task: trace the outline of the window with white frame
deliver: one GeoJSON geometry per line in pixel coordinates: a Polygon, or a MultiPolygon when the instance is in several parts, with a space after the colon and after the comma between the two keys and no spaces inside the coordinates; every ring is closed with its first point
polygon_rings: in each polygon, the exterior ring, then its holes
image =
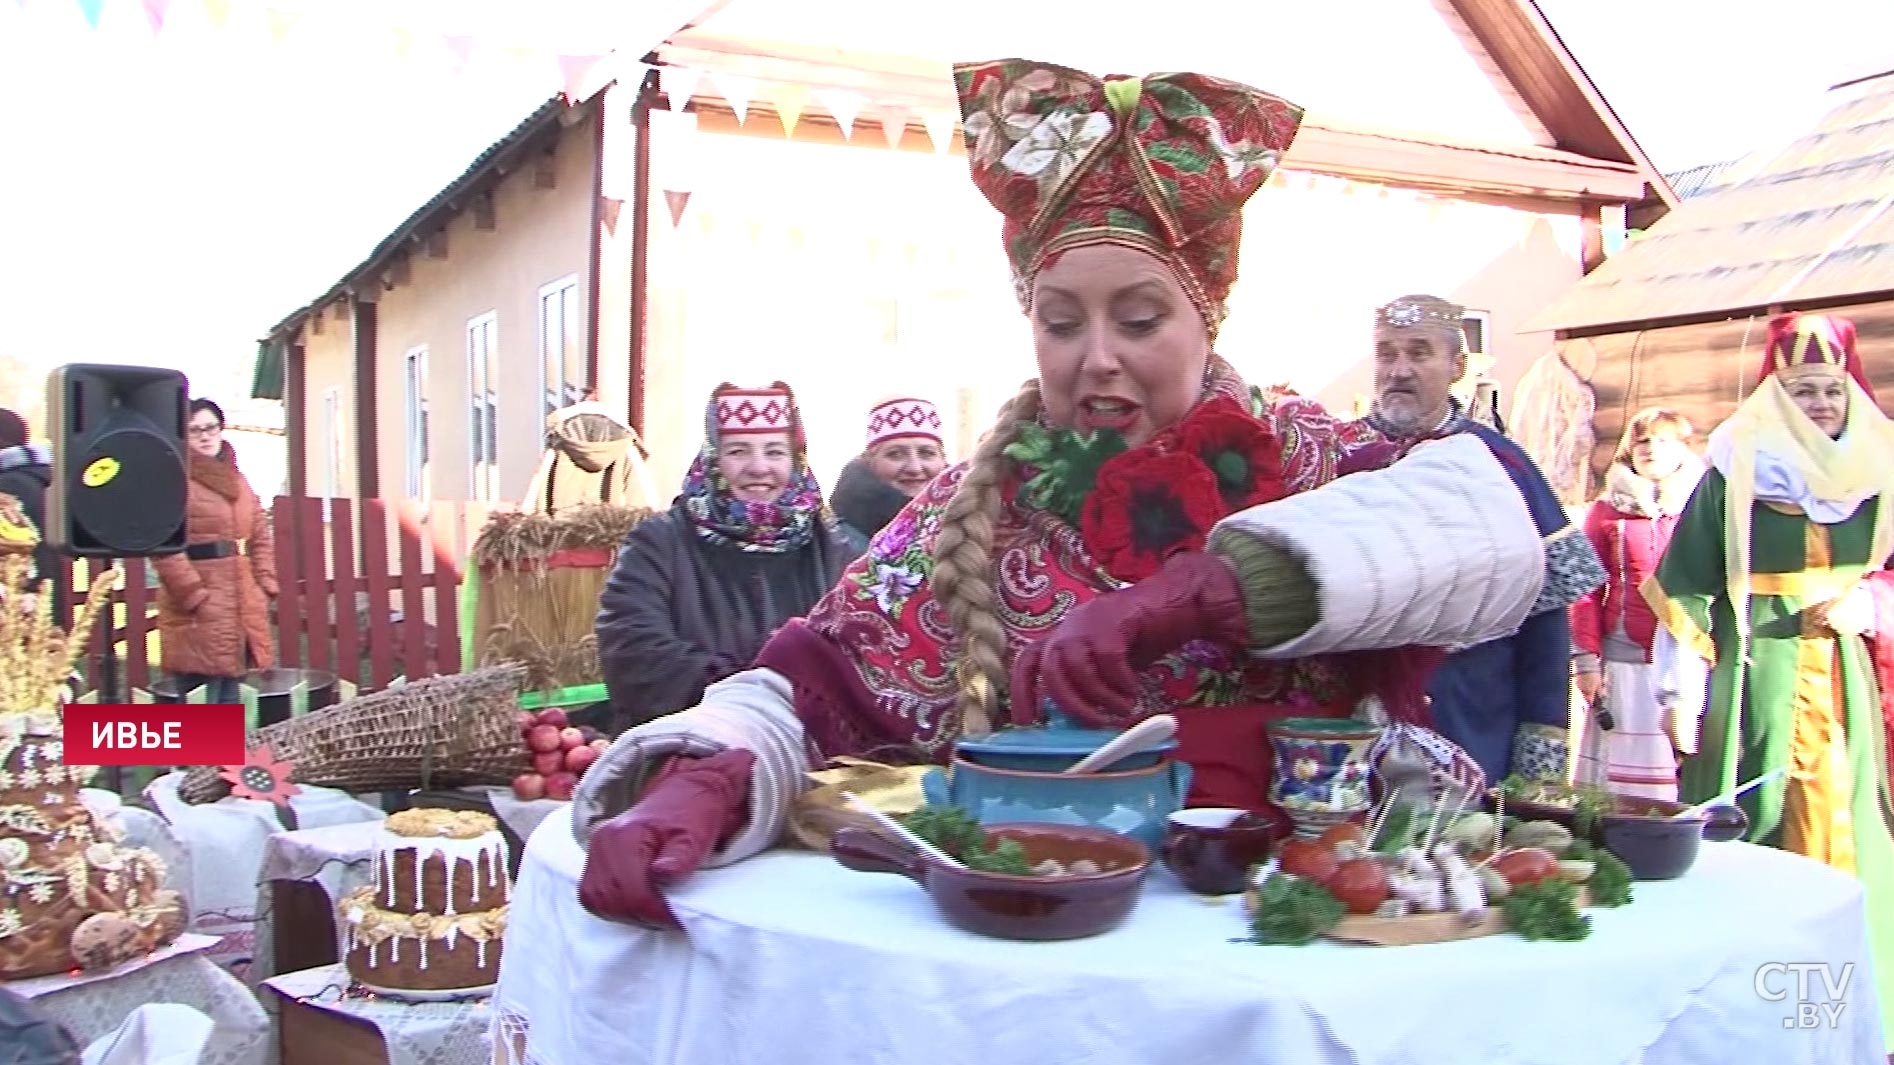
{"type": "Polygon", "coordinates": [[[539,297],[539,358],[542,387],[542,417],[583,399],[588,388],[584,351],[585,332],[580,307],[578,279],[575,274],[540,288],[539,297]]]}
{"type": "Polygon", "coordinates": [[[344,457],[344,430],[341,387],[333,386],[324,390],[321,407],[324,475],[323,492],[325,499],[340,497],[342,493],[342,476],[344,457]]]}
{"type": "Polygon", "coordinates": [[[469,320],[467,324],[467,350],[470,390],[471,499],[495,503],[499,499],[498,436],[498,340],[496,315],[490,312],[469,320]]]}
{"type": "Polygon", "coordinates": [[[1466,352],[1470,355],[1489,355],[1490,312],[1479,310],[1467,310],[1463,313],[1462,324],[1466,352]]]}
{"type": "Polygon", "coordinates": [[[428,366],[428,350],[424,345],[408,350],[404,359],[405,403],[408,446],[406,452],[406,492],[409,498],[428,500],[430,488],[429,470],[430,450],[427,388],[428,366]]]}

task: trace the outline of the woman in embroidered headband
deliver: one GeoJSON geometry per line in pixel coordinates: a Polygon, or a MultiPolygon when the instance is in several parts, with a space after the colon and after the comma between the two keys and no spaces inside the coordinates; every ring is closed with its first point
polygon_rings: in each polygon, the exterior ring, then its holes
{"type": "Polygon", "coordinates": [[[1884,812],[1889,808],[1885,715],[1864,633],[1894,631],[1886,566],[1894,548],[1894,424],[1877,407],[1864,375],[1851,322],[1828,316],[1788,315],[1771,321],[1762,378],[1754,392],[1709,438],[1710,469],[1685,507],[1655,575],[1642,590],[1661,625],[1656,650],[1679,749],[1687,753],[1681,773],[1681,800],[1701,802],[1775,769],[1789,773],[1743,796],[1752,841],[1803,854],[1859,876],[1867,889],[1875,972],[1883,1011],[1894,1011],[1894,846],[1884,812]],[[1706,701],[1702,670],[1711,666],[1706,701]]]}
{"type": "Polygon", "coordinates": [[[697,708],[629,732],[586,778],[573,807],[574,830],[589,849],[579,899],[594,914],[671,925],[663,887],[702,864],[733,862],[776,843],[811,761],[840,755],[944,762],[958,737],[1042,720],[1049,706],[1094,726],[1119,727],[1158,710],[1179,715],[1181,755],[1195,767],[1192,802],[1263,809],[1270,775],[1266,723],[1287,714],[1344,716],[1370,696],[1403,721],[1424,722],[1423,670],[1409,670],[1401,648],[1479,641],[1515,628],[1539,592],[1544,548],[1519,495],[1490,451],[1475,439],[1439,441],[1394,465],[1336,480],[1344,449],[1342,425],[1305,400],[1265,401],[1211,347],[1235,275],[1241,209],[1291,143],[1300,109],[1245,86],[1189,73],[1105,80],[1046,64],[1000,61],[955,69],[973,180],[1004,217],[1003,237],[1033,334],[1038,373],[1005,408],[971,460],[947,471],[914,500],[804,621],[790,623],[765,646],[754,669],[710,688],[697,708]]]}
{"type": "Polygon", "coordinates": [[[1656,620],[1637,590],[1657,568],[1684,506],[1704,474],[1704,462],[1690,449],[1691,424],[1676,411],[1652,408],[1633,416],[1607,473],[1605,490],[1587,512],[1582,529],[1604,565],[1609,580],[1571,605],[1573,668],[1582,698],[1598,711],[1581,725],[1580,782],[1621,793],[1668,800],[1677,799],[1677,760],[1671,736],[1663,723],[1651,658],[1656,620]]]}
{"type": "Polygon", "coordinates": [[[854,556],[866,551],[869,541],[945,468],[942,421],[937,407],[928,400],[899,396],[875,404],[870,410],[864,452],[844,466],[829,502],[838,519],[838,530],[854,556]]]}
{"type": "Polygon", "coordinates": [[[706,439],[670,512],[637,525],[624,540],[602,597],[595,629],[601,666],[612,705],[614,731],[695,705],[708,685],[747,667],[768,636],[787,620],[805,614],[835,581],[848,557],[822,511],[820,488],[808,467],[800,413],[789,388],[779,382],[767,389],[742,389],[725,383],[713,392],[706,411],[706,439]]]}

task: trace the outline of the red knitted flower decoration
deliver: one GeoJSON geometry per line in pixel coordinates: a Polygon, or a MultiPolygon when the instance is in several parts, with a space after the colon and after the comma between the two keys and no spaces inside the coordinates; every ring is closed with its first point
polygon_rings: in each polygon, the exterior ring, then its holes
{"type": "Polygon", "coordinates": [[[247,751],[244,764],[221,767],[220,776],[232,785],[232,793],[237,797],[271,802],[286,807],[290,798],[301,791],[291,780],[294,767],[292,762],[277,760],[270,746],[265,744],[247,751]]]}
{"type": "Polygon", "coordinates": [[[1106,572],[1118,580],[1134,583],[1154,574],[1170,556],[1183,552],[1203,550],[1210,529],[1224,512],[1216,475],[1192,453],[1142,448],[1115,456],[1100,469],[1096,486],[1086,500],[1081,518],[1081,534],[1088,549],[1106,572]]]}

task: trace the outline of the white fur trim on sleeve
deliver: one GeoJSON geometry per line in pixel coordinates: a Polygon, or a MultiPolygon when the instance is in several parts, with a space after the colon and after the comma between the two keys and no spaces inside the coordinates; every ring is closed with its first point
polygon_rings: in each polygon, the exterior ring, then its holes
{"type": "Polygon", "coordinates": [[[1308,632],[1275,647],[1254,649],[1270,659],[1414,645],[1461,648],[1512,634],[1524,622],[1544,582],[1545,560],[1543,541],[1519,491],[1491,451],[1474,435],[1458,435],[1420,446],[1390,468],[1348,475],[1320,488],[1225,517],[1212,532],[1211,547],[1227,536],[1249,536],[1295,554],[1304,564],[1318,587],[1319,619],[1308,632]]]}
{"type": "Polygon", "coordinates": [[[573,830],[583,846],[597,824],[627,809],[643,789],[643,781],[662,760],[678,753],[700,757],[730,749],[747,749],[756,756],[751,785],[748,824],[706,862],[710,866],[728,864],[772,847],[782,835],[792,803],[806,786],[808,765],[803,753],[803,730],[793,711],[791,682],[769,669],[751,669],[709,686],[697,707],[645,723],[625,732],[582,780],[573,800],[573,830]]]}

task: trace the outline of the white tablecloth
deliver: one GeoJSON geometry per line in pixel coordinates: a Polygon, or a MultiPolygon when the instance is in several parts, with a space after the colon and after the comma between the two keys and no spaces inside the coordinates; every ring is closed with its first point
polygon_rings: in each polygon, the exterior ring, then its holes
{"type": "Polygon", "coordinates": [[[47,1018],[64,1026],[83,1047],[118,1030],[137,1008],[151,1003],[174,1003],[190,1007],[210,1018],[214,1027],[200,1059],[201,1065],[266,1065],[273,1049],[269,1019],[252,993],[241,982],[206,958],[200,949],[211,945],[209,937],[191,937],[198,949],[181,953],[161,952],[152,958],[128,966],[104,978],[81,981],[66,980],[57,990],[37,990],[33,980],[8,984],[9,988],[30,996],[47,1018]]]}
{"type": "MultiPolygon", "coordinates": [[[[275,833],[268,837],[255,888],[254,956],[247,971],[247,980],[255,987],[276,974],[274,962],[276,919],[272,906],[275,880],[312,881],[323,887],[333,905],[350,892],[371,882],[374,846],[382,828],[382,821],[365,821],[275,833]]],[[[338,957],[342,956],[340,924],[336,928],[338,957]]]]}
{"type": "Polygon", "coordinates": [[[1500,1065],[1732,1065],[1877,1065],[1887,1059],[1868,961],[1863,894],[1855,880],[1797,856],[1741,844],[1706,845],[1697,867],[1682,881],[1637,884],[1632,906],[1594,912],[1594,935],[1580,943],[1530,943],[1511,935],[1400,949],[1337,944],[1267,948],[1232,940],[1246,933],[1237,899],[1199,900],[1155,868],[1132,920],[1108,935],[1063,943],[1013,943],[960,933],[939,920],[919,887],[896,875],[855,873],[811,852],[776,852],[692,877],[670,897],[687,934],[652,932],[595,919],[575,899],[583,856],[561,811],[534,833],[515,890],[496,1005],[503,1027],[525,1028],[530,1065],[733,1061],[796,1065],[897,1062],[907,1065],[1007,1065],[1067,1060],[1095,1065],[1266,1062],[1276,1065],[1500,1065]],[[1855,965],[1837,1027],[1789,1029],[1796,1007],[1791,984],[1778,974],[1761,981],[1768,991],[1791,986],[1787,1001],[1764,1000],[1757,970],[1774,962],[1855,965]]]}
{"type": "Polygon", "coordinates": [[[343,965],[337,964],[269,978],[264,984],[285,995],[321,1009],[369,1022],[379,1031],[386,1046],[388,1065],[489,1065],[494,1054],[490,1034],[491,1010],[487,999],[434,1003],[406,1003],[385,998],[350,995],[351,981],[343,965]]]}

